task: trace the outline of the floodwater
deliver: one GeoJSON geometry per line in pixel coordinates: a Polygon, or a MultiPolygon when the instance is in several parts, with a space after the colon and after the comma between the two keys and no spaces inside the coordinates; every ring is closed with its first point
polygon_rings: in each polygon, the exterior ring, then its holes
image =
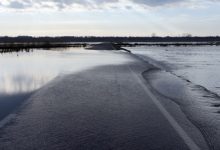
{"type": "Polygon", "coordinates": [[[143,47],[145,46],[141,47],[132,48],[132,52],[139,55],[146,56],[157,61],[156,63],[160,66],[159,67],[165,68],[164,69],[174,73],[177,75],[189,80],[195,84],[198,85],[202,86],[213,92],[214,92],[220,95],[220,47],[216,46],[200,46],[188,47],[190,46],[184,47],[143,47]]]}
{"type": "Polygon", "coordinates": [[[103,65],[110,65],[109,61],[113,65],[127,62],[128,60],[122,57],[115,57],[115,53],[104,51],[89,51],[82,48],[71,48],[65,49],[58,48],[60,49],[43,50],[35,49],[28,52],[24,51],[8,53],[4,53],[0,54],[0,120],[9,114],[20,104],[32,94],[32,93],[40,88],[57,77],[72,73],[76,73],[84,70],[103,65]]]}
{"type": "MultiPolygon", "coordinates": [[[[218,76],[220,75],[219,71],[220,57],[219,47],[213,47],[206,46],[202,47],[141,47],[131,48],[132,52],[137,55],[160,68],[160,71],[156,71],[146,75],[152,85],[152,87],[158,90],[161,94],[176,100],[183,111],[192,122],[196,124],[203,134],[211,149],[220,149],[219,139],[220,135],[220,119],[218,111],[219,108],[215,108],[210,105],[215,103],[215,106],[220,106],[218,102],[219,97],[215,95],[211,95],[214,93],[220,93],[219,90],[220,84],[218,76]],[[209,91],[204,91],[193,86],[198,85],[213,92],[212,94],[209,93],[209,91]],[[205,103],[193,103],[197,100],[203,101],[205,103]],[[194,94],[202,91],[202,94],[194,94]],[[190,81],[186,83],[181,81],[190,81]],[[208,103],[211,98],[212,100],[208,103]]],[[[35,50],[28,52],[5,53],[0,55],[0,120],[9,114],[23,102],[29,95],[57,77],[66,76],[64,75],[83,72],[86,70],[93,69],[100,66],[125,64],[134,62],[136,62],[126,55],[117,55],[122,52],[118,51],[105,51],[85,50],[82,48],[69,48],[69,49],[35,50]]],[[[137,100],[144,99],[146,98],[139,93],[137,100]]],[[[65,103],[61,109],[62,110],[67,109],[65,103]]],[[[123,76],[113,76],[116,78],[123,79],[123,76]]],[[[70,117],[57,117],[62,118],[69,120],[70,117]]],[[[57,112],[46,109],[44,110],[48,112],[57,112]]],[[[94,77],[88,74],[85,76],[90,76],[91,80],[94,77]]],[[[109,84],[105,83],[105,88],[107,88],[109,84]]],[[[133,118],[140,119],[140,115],[133,118]]],[[[38,104],[34,107],[38,110],[38,104]]],[[[73,83],[70,87],[75,87],[73,83]]],[[[71,112],[75,109],[70,108],[71,112]]],[[[142,110],[146,111],[145,106],[142,110]]],[[[100,97],[105,99],[104,95],[100,97]]],[[[33,111],[37,112],[45,113],[40,111],[33,111]]],[[[135,126],[138,122],[134,122],[135,126]]],[[[25,126],[21,126],[22,130],[25,126]]],[[[61,136],[53,136],[57,138],[61,136]]],[[[39,120],[38,123],[42,126],[39,120]]],[[[149,125],[148,122],[143,122],[145,123],[149,125]]],[[[0,121],[0,128],[2,126],[0,121]]],[[[155,118],[158,122],[158,118],[155,118]]],[[[118,83],[114,81],[113,83],[118,83]]],[[[72,125],[72,123],[67,125],[72,125]]]]}
{"type": "Polygon", "coordinates": [[[0,55],[0,69],[1,67],[0,74],[0,93],[9,95],[10,94],[14,94],[30,92],[35,90],[39,88],[60,74],[66,73],[71,70],[73,65],[71,60],[73,56],[70,55],[73,54],[69,51],[56,51],[38,50],[34,50],[30,52],[26,52],[20,51],[22,52],[5,53],[0,55]]]}
{"type": "Polygon", "coordinates": [[[39,88],[58,76],[80,71],[94,67],[100,65],[105,65],[106,59],[113,59],[112,64],[118,63],[117,58],[113,58],[112,53],[107,54],[102,52],[96,51],[88,51],[81,48],[71,48],[67,49],[38,50],[34,50],[30,52],[17,52],[0,54],[0,94],[13,94],[29,92],[33,91],[39,88]]]}
{"type": "Polygon", "coordinates": [[[167,100],[167,98],[171,100],[177,104],[185,114],[188,119],[199,129],[205,138],[210,149],[219,150],[220,148],[220,78],[220,47],[212,46],[200,46],[192,47],[186,46],[188,47],[138,47],[130,49],[133,53],[137,55],[142,59],[154,65],[155,67],[154,69],[147,71],[143,74],[145,79],[147,80],[152,89],[167,100]]]}

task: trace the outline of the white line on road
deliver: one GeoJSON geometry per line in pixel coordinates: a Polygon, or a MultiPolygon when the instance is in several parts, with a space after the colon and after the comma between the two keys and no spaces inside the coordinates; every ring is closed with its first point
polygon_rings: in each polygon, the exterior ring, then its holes
{"type": "Polygon", "coordinates": [[[163,115],[168,121],[174,129],[183,140],[187,146],[188,146],[190,150],[200,150],[200,148],[192,139],[184,130],[171,115],[157,99],[149,90],[144,83],[145,81],[142,77],[134,72],[130,66],[128,66],[129,69],[133,75],[149,97],[150,97],[153,102],[157,107],[163,115]]]}

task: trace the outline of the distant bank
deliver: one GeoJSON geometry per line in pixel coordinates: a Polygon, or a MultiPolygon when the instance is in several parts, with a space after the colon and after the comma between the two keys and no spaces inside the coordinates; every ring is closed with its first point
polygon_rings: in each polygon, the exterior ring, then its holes
{"type": "Polygon", "coordinates": [[[50,37],[38,37],[24,36],[12,37],[4,36],[0,36],[0,43],[46,43],[44,42],[51,43],[72,43],[70,42],[79,43],[98,42],[112,42],[116,43],[139,42],[175,42],[173,43],[182,42],[206,42],[213,43],[220,42],[220,36],[214,36],[198,37],[194,36],[174,37],[169,37],[171,36],[163,37],[104,37],[86,36],[82,37],[74,36],[70,36],[50,37]]]}
{"type": "Polygon", "coordinates": [[[16,37],[0,37],[0,53],[19,51],[23,50],[28,51],[31,49],[41,48],[45,49],[56,48],[79,47],[88,47],[95,45],[99,43],[109,43],[113,44],[116,48],[117,49],[121,49],[121,47],[147,46],[164,46],[162,47],[171,46],[199,46],[208,45],[219,46],[220,44],[220,38],[219,36],[213,37],[76,37],[72,36],[56,37],[35,37],[23,36],[20,36],[16,37]]]}

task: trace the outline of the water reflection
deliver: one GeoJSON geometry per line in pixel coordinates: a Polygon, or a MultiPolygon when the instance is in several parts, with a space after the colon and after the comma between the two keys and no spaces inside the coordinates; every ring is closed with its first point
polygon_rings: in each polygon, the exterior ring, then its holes
{"type": "Polygon", "coordinates": [[[58,48],[60,49],[41,50],[21,51],[8,53],[4,53],[0,54],[0,128],[8,122],[3,120],[6,119],[7,121],[7,116],[28,98],[32,93],[34,91],[38,89],[56,77],[71,73],[76,73],[83,70],[98,66],[105,65],[111,65],[125,63],[130,60],[123,55],[117,55],[118,52],[100,51],[88,51],[81,48],[71,48],[65,49],[58,48]]]}
{"type": "Polygon", "coordinates": [[[66,49],[64,49],[42,50],[21,51],[17,52],[7,53],[0,55],[0,95],[4,94],[13,94],[30,92],[36,90],[49,81],[60,75],[76,72],[83,70],[100,65],[117,64],[123,63],[128,61],[128,59],[122,56],[117,55],[113,52],[88,51],[81,48],[72,48],[66,49]]]}
{"type": "Polygon", "coordinates": [[[0,56],[0,69],[1,67],[0,74],[0,95],[24,93],[32,91],[37,89],[56,76],[58,72],[56,71],[54,67],[50,68],[49,67],[48,63],[53,63],[52,61],[56,62],[54,58],[50,57],[51,52],[47,51],[38,50],[34,51],[30,51],[23,51],[8,53],[6,53],[0,56]]]}
{"type": "Polygon", "coordinates": [[[1,84],[0,89],[1,93],[7,94],[18,93],[23,93],[32,91],[39,88],[50,80],[55,76],[53,75],[48,75],[40,76],[36,74],[27,73],[23,72],[25,73],[21,73],[14,75],[16,74],[3,73],[1,76],[0,80],[1,84]]]}
{"type": "Polygon", "coordinates": [[[21,52],[31,52],[34,50],[30,48],[9,48],[3,49],[5,48],[1,49],[0,48],[0,52],[1,54],[6,53],[11,53],[18,52],[16,53],[21,52]]]}

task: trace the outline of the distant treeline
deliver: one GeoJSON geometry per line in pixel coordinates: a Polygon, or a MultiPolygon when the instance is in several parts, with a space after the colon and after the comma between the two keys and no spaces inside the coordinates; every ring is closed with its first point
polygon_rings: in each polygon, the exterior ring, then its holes
{"type": "Polygon", "coordinates": [[[77,47],[85,47],[88,45],[85,43],[62,43],[46,42],[27,42],[23,43],[0,43],[0,53],[16,52],[23,51],[29,52],[31,50],[36,49],[40,49],[49,50],[53,48],[60,48],[77,47]]]}
{"type": "Polygon", "coordinates": [[[23,36],[19,36],[17,37],[0,37],[0,43],[39,43],[41,42],[46,43],[44,42],[53,43],[59,43],[78,42],[114,42],[118,43],[125,42],[218,42],[220,41],[220,37],[219,36],[199,37],[192,36],[180,37],[99,37],[91,36],[79,37],[73,36],[53,37],[39,37],[23,36]]]}

